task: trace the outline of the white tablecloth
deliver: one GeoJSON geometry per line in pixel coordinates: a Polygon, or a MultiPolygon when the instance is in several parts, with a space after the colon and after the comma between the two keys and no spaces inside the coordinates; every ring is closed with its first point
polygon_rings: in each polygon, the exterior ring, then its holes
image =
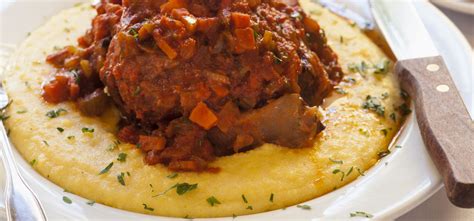
{"type": "MultiPolygon", "coordinates": [[[[444,189],[442,189],[432,197],[408,213],[396,220],[401,221],[427,220],[431,221],[474,221],[474,209],[462,209],[454,207],[447,199],[444,189]]],[[[474,55],[474,15],[464,14],[449,10],[440,8],[458,27],[466,37],[471,45],[474,55]]]]}

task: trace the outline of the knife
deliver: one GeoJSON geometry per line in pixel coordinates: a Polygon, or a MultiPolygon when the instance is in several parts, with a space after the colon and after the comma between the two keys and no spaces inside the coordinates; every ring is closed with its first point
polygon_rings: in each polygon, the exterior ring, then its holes
{"type": "Polygon", "coordinates": [[[457,90],[444,61],[440,55],[417,13],[412,1],[404,0],[395,1],[391,0],[370,0],[370,6],[373,17],[398,60],[395,66],[395,71],[398,76],[401,86],[405,90],[414,98],[416,115],[423,140],[431,157],[442,177],[449,200],[458,207],[469,208],[474,208],[474,124],[457,90]]]}

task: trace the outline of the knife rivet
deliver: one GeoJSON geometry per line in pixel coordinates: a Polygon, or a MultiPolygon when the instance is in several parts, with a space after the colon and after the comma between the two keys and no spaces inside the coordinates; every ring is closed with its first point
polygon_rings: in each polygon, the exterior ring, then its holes
{"type": "Polygon", "coordinates": [[[444,85],[438,85],[436,88],[437,91],[442,92],[448,92],[450,88],[449,87],[449,86],[442,84],[444,85]]]}
{"type": "Polygon", "coordinates": [[[440,69],[439,65],[435,64],[430,64],[426,66],[426,69],[431,72],[435,72],[439,70],[440,69]]]}

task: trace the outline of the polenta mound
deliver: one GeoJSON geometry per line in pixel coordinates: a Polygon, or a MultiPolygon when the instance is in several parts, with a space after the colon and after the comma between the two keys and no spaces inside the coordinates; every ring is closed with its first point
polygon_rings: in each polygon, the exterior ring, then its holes
{"type": "Polygon", "coordinates": [[[118,143],[115,136],[120,115],[117,109],[110,107],[102,117],[84,117],[71,102],[54,105],[47,104],[41,98],[42,83],[54,69],[43,61],[46,54],[50,54],[57,48],[72,44],[89,27],[90,21],[95,14],[89,5],[81,5],[64,11],[55,16],[30,36],[13,56],[5,77],[5,87],[13,102],[6,113],[11,117],[5,122],[10,131],[11,141],[27,161],[42,175],[68,191],[106,205],[135,212],[176,217],[219,217],[249,214],[284,208],[313,199],[351,182],[375,164],[387,151],[388,146],[400,127],[402,116],[397,109],[404,104],[396,78],[391,71],[393,62],[388,62],[387,56],[356,27],[317,5],[305,0],[301,2],[305,11],[316,18],[326,33],[328,43],[338,55],[345,77],[332,95],[325,102],[320,111],[325,130],[319,134],[313,148],[292,149],[266,144],[249,151],[218,158],[209,165],[220,168],[220,173],[179,173],[175,174],[162,165],[149,166],[144,163],[141,151],[134,145],[118,143]]]}

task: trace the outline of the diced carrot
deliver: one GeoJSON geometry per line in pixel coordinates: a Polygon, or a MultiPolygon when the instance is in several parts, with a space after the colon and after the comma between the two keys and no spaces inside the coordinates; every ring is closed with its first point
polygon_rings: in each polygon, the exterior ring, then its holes
{"type": "Polygon", "coordinates": [[[177,53],[166,41],[162,39],[158,39],[157,44],[160,49],[171,59],[175,59],[176,58],[178,54],[177,53]]]}
{"type": "Polygon", "coordinates": [[[178,8],[186,8],[187,6],[187,1],[185,0],[168,0],[168,2],[160,6],[161,13],[165,13],[169,12],[173,9],[178,8]]]}
{"type": "Polygon", "coordinates": [[[173,161],[168,165],[169,169],[176,171],[199,171],[200,168],[198,163],[196,161],[190,160],[184,160],[180,161],[173,161]]]}
{"type": "Polygon", "coordinates": [[[307,29],[311,32],[315,32],[318,33],[320,29],[320,27],[318,23],[314,20],[308,17],[305,17],[303,21],[303,23],[306,29],[307,29]]]}
{"type": "Polygon", "coordinates": [[[173,9],[171,13],[173,17],[181,21],[185,26],[188,32],[192,33],[196,30],[197,26],[197,19],[191,14],[190,14],[188,10],[184,8],[180,8],[178,9],[173,9]]]}
{"type": "Polygon", "coordinates": [[[253,29],[249,27],[250,28],[241,29],[237,29],[235,30],[236,44],[236,52],[239,53],[249,50],[253,50],[256,49],[255,37],[254,36],[254,31],[253,29]]]}
{"type": "Polygon", "coordinates": [[[74,54],[76,50],[75,51],[75,47],[72,46],[68,46],[55,53],[48,56],[47,55],[46,61],[56,67],[60,67],[64,65],[65,60],[74,54]]]}
{"type": "Polygon", "coordinates": [[[263,38],[262,43],[267,49],[271,49],[272,48],[274,43],[273,40],[273,35],[271,31],[265,30],[263,38]]]}
{"type": "Polygon", "coordinates": [[[81,60],[80,63],[81,68],[87,78],[89,78],[92,74],[92,68],[91,70],[90,62],[87,60],[81,60]]]}
{"type": "Polygon", "coordinates": [[[194,56],[196,49],[196,40],[195,40],[192,38],[188,38],[181,44],[179,49],[180,55],[181,57],[185,59],[189,59],[194,56]]]}
{"type": "Polygon", "coordinates": [[[153,31],[154,27],[155,26],[151,23],[147,23],[143,24],[141,28],[140,28],[138,32],[138,36],[139,40],[143,41],[144,40],[150,36],[153,31]]]}
{"type": "Polygon", "coordinates": [[[245,28],[250,27],[250,15],[242,13],[237,12],[233,12],[231,15],[231,18],[235,28],[237,29],[241,28],[245,28]]]}
{"type": "Polygon", "coordinates": [[[74,100],[78,98],[79,97],[80,89],[79,85],[76,83],[70,83],[69,86],[69,98],[72,100],[74,100]]]}
{"type": "Polygon", "coordinates": [[[212,90],[215,92],[218,97],[222,97],[226,96],[229,92],[230,91],[226,88],[220,85],[214,84],[216,85],[211,85],[212,90]]]}
{"type": "Polygon", "coordinates": [[[139,139],[138,129],[134,126],[133,125],[129,125],[122,128],[121,128],[117,134],[118,139],[123,142],[127,143],[136,144],[138,143],[139,139]]]}
{"type": "Polygon", "coordinates": [[[140,148],[141,150],[147,152],[153,150],[157,150],[159,151],[165,148],[166,143],[166,139],[160,136],[145,136],[141,135],[140,134],[138,144],[139,142],[140,148]]]}
{"type": "Polygon", "coordinates": [[[216,28],[219,24],[219,22],[218,18],[198,18],[197,21],[197,31],[204,33],[205,33],[216,28]]]}
{"type": "Polygon", "coordinates": [[[56,75],[54,79],[50,82],[49,83],[44,85],[43,88],[43,92],[42,96],[44,100],[50,103],[60,103],[60,102],[68,100],[69,96],[69,89],[68,85],[69,79],[67,76],[61,75],[56,75]]]}
{"type": "Polygon", "coordinates": [[[217,117],[213,112],[205,103],[201,102],[196,105],[196,106],[192,111],[189,118],[191,121],[197,124],[207,130],[208,130],[214,126],[217,122],[218,118],[217,117]]]}

